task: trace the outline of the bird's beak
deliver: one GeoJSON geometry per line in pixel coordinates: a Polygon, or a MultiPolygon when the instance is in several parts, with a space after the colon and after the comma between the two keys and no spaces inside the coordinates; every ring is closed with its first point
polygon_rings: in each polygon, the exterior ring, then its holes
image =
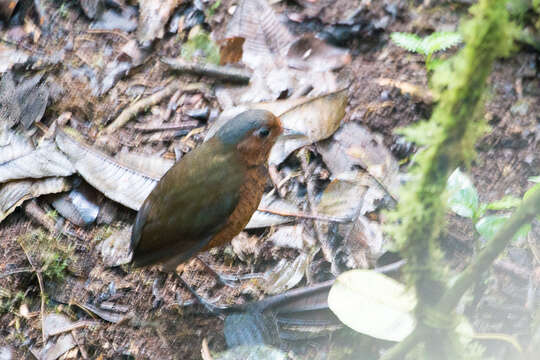
{"type": "Polygon", "coordinates": [[[303,133],[293,129],[283,128],[282,136],[291,137],[295,137],[306,136],[303,133]]]}

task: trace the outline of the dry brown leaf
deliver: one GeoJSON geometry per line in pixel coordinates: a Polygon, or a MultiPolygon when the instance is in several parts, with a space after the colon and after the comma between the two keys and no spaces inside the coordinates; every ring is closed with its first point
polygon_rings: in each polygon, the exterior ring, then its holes
{"type": "Polygon", "coordinates": [[[79,174],[90,184],[100,191],[109,198],[122,204],[134,210],[138,210],[148,195],[158,182],[159,178],[155,178],[124,164],[119,163],[109,156],[71,137],[64,130],[58,130],[56,137],[56,142],[58,146],[68,157],[79,174]]]}
{"type": "MultiPolygon", "coordinates": [[[[256,211],[252,216],[248,224],[246,225],[245,229],[249,229],[267,227],[295,221],[295,218],[282,216],[260,211],[256,211]]],[[[292,203],[284,199],[273,197],[263,196],[259,208],[269,209],[276,212],[291,213],[295,213],[299,212],[298,207],[292,203]]]]}
{"type": "Polygon", "coordinates": [[[28,180],[12,181],[6,184],[0,185],[0,222],[4,219],[19,206],[25,201],[42,195],[61,192],[69,190],[71,186],[68,180],[64,178],[54,177],[31,181],[33,180],[28,180]]]}
{"type": "Polygon", "coordinates": [[[55,176],[68,176],[73,174],[75,170],[67,158],[56,146],[54,142],[44,142],[37,148],[26,152],[29,148],[26,143],[15,140],[6,150],[3,146],[1,150],[5,149],[10,155],[11,159],[0,163],[0,184],[12,180],[31,178],[39,178],[55,176]]]}
{"type": "Polygon", "coordinates": [[[243,51],[243,46],[246,39],[242,37],[237,36],[235,37],[227,38],[219,42],[220,48],[220,65],[232,64],[237,63],[242,59],[243,51]]]}
{"type": "Polygon", "coordinates": [[[292,261],[283,259],[273,268],[267,271],[264,275],[264,284],[263,288],[266,294],[278,294],[290,289],[297,285],[303,278],[305,274],[311,259],[311,257],[308,253],[302,252],[292,261]]]}
{"type": "Polygon", "coordinates": [[[298,225],[283,226],[279,227],[265,242],[271,242],[275,247],[284,248],[286,247],[301,250],[315,246],[315,241],[313,237],[306,233],[303,224],[296,224],[298,225]]]}
{"type": "Polygon", "coordinates": [[[139,0],[139,21],[137,33],[137,38],[140,44],[147,44],[157,38],[162,38],[164,34],[164,28],[174,10],[183,0],[163,0],[159,1],[151,0],[139,0]]]}
{"type": "Polygon", "coordinates": [[[328,216],[335,217],[352,221],[358,216],[363,204],[363,199],[368,187],[355,179],[343,177],[334,179],[326,188],[322,193],[320,201],[316,207],[318,214],[323,214],[328,216]]]}

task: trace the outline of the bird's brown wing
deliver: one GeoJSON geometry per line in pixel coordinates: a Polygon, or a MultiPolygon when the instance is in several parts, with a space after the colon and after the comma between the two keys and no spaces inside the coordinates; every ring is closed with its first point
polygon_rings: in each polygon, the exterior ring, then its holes
{"type": "Polygon", "coordinates": [[[239,198],[239,190],[244,180],[245,172],[242,163],[233,151],[211,140],[188,154],[168,171],[145,201],[138,213],[132,230],[131,244],[133,251],[133,263],[137,266],[141,266],[164,262],[174,257],[179,263],[186,260],[202,249],[223,226],[238,204],[239,198]]]}

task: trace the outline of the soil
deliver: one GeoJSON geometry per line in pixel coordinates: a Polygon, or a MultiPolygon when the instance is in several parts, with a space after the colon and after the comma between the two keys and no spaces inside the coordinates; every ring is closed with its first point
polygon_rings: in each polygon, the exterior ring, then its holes
{"type": "MultiPolygon", "coordinates": [[[[46,307],[49,312],[64,313],[74,320],[95,318],[99,325],[80,328],[73,332],[80,346],[91,359],[201,359],[201,343],[205,338],[212,353],[226,350],[222,319],[212,315],[199,305],[185,306],[184,301],[192,302],[190,293],[172,276],[167,276],[154,269],[133,270],[126,266],[110,268],[103,264],[98,246],[109,229],[131,226],[136,213],[97,194],[101,206],[110,208],[112,220],[86,227],[70,226],[74,234],[57,240],[71,246],[71,261],[62,279],[45,279],[46,307]],[[107,322],[84,310],[80,305],[100,300],[127,306],[131,315],[118,323],[107,322]]],[[[352,62],[339,72],[350,79],[349,100],[344,121],[357,122],[382,135],[385,143],[403,163],[402,170],[406,171],[414,145],[404,142],[394,133],[397,128],[429,118],[433,105],[420,98],[402,93],[399,88],[381,85],[376,81],[382,78],[405,82],[426,90],[428,76],[421,56],[409,53],[390,43],[389,35],[395,31],[425,34],[435,30],[453,30],[467,13],[467,6],[451,4],[426,8],[409,6],[407,1],[374,2],[360,15],[367,28],[343,44],[352,54],[352,62]],[[385,26],[373,26],[384,18],[385,26]]],[[[41,1],[45,12],[50,16],[47,26],[36,40],[30,37],[25,26],[0,26],[0,39],[10,39],[22,48],[48,55],[64,51],[65,59],[47,70],[50,82],[62,89],[54,98],[41,121],[47,127],[63,112],[71,112],[71,125],[93,142],[98,131],[138,96],[147,97],[151,90],[165,85],[172,76],[158,59],[162,56],[178,56],[185,35],[168,34],[154,44],[149,58],[102,96],[95,96],[87,79],[74,76],[72,68],[84,64],[94,68],[104,67],[125,43],[126,34],[120,31],[88,32],[91,21],[84,15],[77,2],[41,1]]],[[[540,120],[539,53],[522,45],[510,58],[497,61],[489,85],[485,108],[491,129],[477,144],[477,156],[469,170],[482,202],[494,201],[506,195],[521,197],[531,184],[527,179],[540,173],[540,120]]],[[[540,295],[537,289],[539,264],[530,247],[540,248],[537,223],[528,241],[515,243],[508,249],[503,260],[486,278],[472,311],[472,321],[477,333],[509,333],[525,346],[531,339],[531,320],[540,295]]],[[[40,288],[34,272],[24,272],[0,278],[2,301],[0,312],[0,347],[10,348],[14,353],[13,359],[33,358],[30,349],[41,345],[40,306],[40,288]],[[20,316],[22,303],[28,306],[31,316],[20,316]]],[[[205,133],[194,134],[189,141],[181,141],[184,135],[164,132],[159,136],[142,135],[127,125],[116,133],[104,147],[112,154],[127,149],[174,159],[175,148],[186,152],[202,142],[205,133]]],[[[279,2],[274,9],[284,17],[301,18],[305,26],[289,23],[291,30],[297,33],[343,21],[355,11],[355,1],[318,1],[279,2]],[[318,12],[311,7],[322,5],[318,12]]],[[[390,345],[363,339],[354,349],[340,342],[352,333],[345,332],[315,339],[283,343],[281,347],[300,359],[358,358],[358,351],[364,351],[365,358],[376,358],[379,350],[390,345]]],[[[0,273],[29,266],[28,260],[19,243],[19,239],[41,227],[20,207],[0,224],[0,273]]],[[[221,303],[244,303],[264,296],[247,281],[237,288],[222,287],[197,260],[186,266],[184,275],[205,298],[219,297],[221,303]]],[[[244,274],[268,270],[283,256],[294,258],[296,251],[266,247],[249,264],[233,256],[230,245],[202,256],[216,270],[230,274],[244,274]]],[[[461,270],[473,254],[475,231],[467,219],[449,214],[447,227],[442,241],[449,267],[461,270]]],[[[208,29],[217,34],[223,30],[231,16],[228,11],[235,1],[224,0],[208,22],[208,29]]],[[[188,110],[219,106],[211,93],[186,94],[182,105],[188,110]]],[[[502,360],[514,355],[513,348],[503,341],[482,340],[488,354],[502,360]]],[[[167,101],[136,118],[136,124],[143,124],[165,109],[167,101]]],[[[48,196],[36,201],[45,210],[50,209],[48,196]]],[[[265,239],[269,232],[249,232],[252,238],[265,239]]],[[[38,259],[40,248],[30,248],[30,256],[38,259]]],[[[184,85],[194,81],[191,76],[179,76],[184,85]]],[[[27,17],[35,27],[36,17],[31,10],[27,17]]],[[[202,82],[212,84],[212,79],[198,78],[202,82]]],[[[205,127],[207,123],[200,121],[197,127],[205,127]]]]}

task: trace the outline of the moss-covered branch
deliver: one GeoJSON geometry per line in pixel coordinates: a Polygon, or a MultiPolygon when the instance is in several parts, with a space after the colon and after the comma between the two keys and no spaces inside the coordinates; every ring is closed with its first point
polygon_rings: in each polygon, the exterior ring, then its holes
{"type": "MultiPolygon", "coordinates": [[[[505,223],[476,259],[462,272],[454,283],[452,287],[448,289],[434,310],[441,313],[447,313],[452,312],[466,290],[470,287],[480,278],[481,274],[488,270],[497,257],[502,252],[522,226],[531,222],[534,218],[540,214],[540,187],[530,195],[505,223]]],[[[381,360],[385,360],[402,359],[416,344],[422,340],[426,333],[427,328],[423,326],[418,326],[408,337],[385,354],[381,360]]]]}
{"type": "Polygon", "coordinates": [[[430,342],[425,345],[429,354],[430,350],[437,352],[437,358],[456,358],[458,350],[451,346],[452,329],[448,327],[449,314],[433,312],[443,294],[447,292],[446,274],[438,241],[444,219],[446,208],[443,194],[449,174],[458,166],[469,162],[474,152],[474,143],[486,126],[480,114],[486,81],[495,58],[509,54],[512,45],[514,29],[509,22],[504,0],[480,0],[478,4],[470,8],[474,18],[460,28],[467,45],[449,62],[438,68],[433,77],[433,85],[440,94],[440,100],[429,121],[402,131],[415,142],[425,146],[424,150],[417,155],[417,165],[412,171],[414,181],[407,184],[402,191],[398,208],[390,217],[396,224],[391,229],[402,254],[408,261],[407,272],[409,285],[414,285],[418,301],[416,312],[419,328],[431,328],[430,342]]]}

